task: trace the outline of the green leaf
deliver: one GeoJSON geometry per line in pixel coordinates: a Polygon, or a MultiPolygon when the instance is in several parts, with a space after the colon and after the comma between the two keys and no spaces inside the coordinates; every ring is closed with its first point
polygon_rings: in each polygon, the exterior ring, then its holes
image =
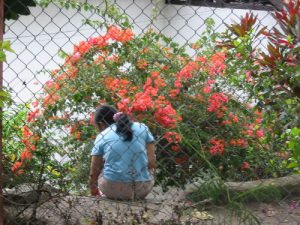
{"type": "Polygon", "coordinates": [[[65,58],[67,58],[69,56],[65,51],[61,50],[58,52],[58,56],[64,59],[65,58]]]}
{"type": "Polygon", "coordinates": [[[10,101],[11,97],[9,93],[5,91],[1,90],[0,93],[0,107],[3,107],[6,102],[10,101]]]}
{"type": "Polygon", "coordinates": [[[300,155],[300,145],[297,141],[293,149],[294,156],[299,157],[300,155]]]}
{"type": "Polygon", "coordinates": [[[70,7],[70,3],[67,3],[67,1],[64,5],[64,7],[68,10],[70,7]]]}
{"type": "Polygon", "coordinates": [[[293,137],[298,136],[300,135],[300,129],[296,127],[295,127],[293,128],[292,128],[290,132],[292,136],[295,136],[293,137]]]}
{"type": "Polygon", "coordinates": [[[7,51],[15,53],[15,51],[11,48],[11,44],[10,40],[5,40],[7,41],[3,41],[2,44],[2,49],[6,50],[7,51]]]}
{"type": "Polygon", "coordinates": [[[2,51],[0,49],[0,61],[2,62],[6,62],[6,54],[2,51]]]}
{"type": "Polygon", "coordinates": [[[294,161],[290,163],[287,165],[287,168],[291,169],[297,167],[298,167],[298,163],[294,161]]]}

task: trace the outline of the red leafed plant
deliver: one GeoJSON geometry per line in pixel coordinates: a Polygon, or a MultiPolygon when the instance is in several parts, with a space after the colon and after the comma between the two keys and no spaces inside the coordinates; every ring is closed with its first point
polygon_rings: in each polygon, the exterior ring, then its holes
{"type": "Polygon", "coordinates": [[[300,61],[300,0],[296,0],[294,1],[290,1],[287,3],[283,3],[284,7],[281,11],[275,12],[273,15],[280,27],[280,29],[275,27],[270,31],[265,33],[269,40],[269,43],[267,48],[268,52],[267,53],[261,52],[262,58],[259,62],[271,75],[267,75],[272,81],[274,87],[279,87],[290,95],[300,98],[300,80],[299,76],[297,72],[297,67],[300,61]]]}

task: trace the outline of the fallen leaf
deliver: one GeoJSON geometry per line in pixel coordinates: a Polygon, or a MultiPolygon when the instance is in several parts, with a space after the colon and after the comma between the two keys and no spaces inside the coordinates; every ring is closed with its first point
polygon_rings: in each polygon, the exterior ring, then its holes
{"type": "Polygon", "coordinates": [[[190,216],[191,216],[197,219],[202,220],[209,220],[213,219],[213,216],[209,214],[205,211],[202,212],[198,211],[194,210],[196,211],[191,212],[190,216]]]}

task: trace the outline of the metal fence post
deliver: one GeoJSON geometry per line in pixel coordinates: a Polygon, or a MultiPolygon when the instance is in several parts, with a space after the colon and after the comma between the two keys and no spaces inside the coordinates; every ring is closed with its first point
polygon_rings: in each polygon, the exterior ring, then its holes
{"type": "MultiPolygon", "coordinates": [[[[2,149],[2,125],[2,108],[0,108],[0,225],[3,225],[4,223],[4,214],[3,197],[3,193],[2,189],[3,185],[3,167],[2,162],[3,158],[2,149]]],[[[4,41],[3,40],[4,24],[4,0],[0,0],[0,42],[4,41]]],[[[0,61],[0,91],[2,91],[3,85],[3,62],[0,61]]]]}

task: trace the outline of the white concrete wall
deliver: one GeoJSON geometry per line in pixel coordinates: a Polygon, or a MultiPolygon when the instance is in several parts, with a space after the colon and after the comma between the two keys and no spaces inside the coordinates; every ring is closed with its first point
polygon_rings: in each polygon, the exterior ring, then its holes
{"type": "MultiPolygon", "coordinates": [[[[97,16],[72,10],[61,10],[57,6],[51,5],[45,9],[37,7],[31,9],[32,15],[28,16],[23,16],[17,21],[6,21],[6,32],[4,38],[12,41],[12,47],[16,52],[16,54],[9,53],[7,63],[4,70],[4,85],[12,89],[15,101],[20,102],[25,102],[37,95],[42,88],[43,83],[49,79],[49,75],[38,71],[55,69],[63,61],[56,55],[60,49],[71,53],[73,44],[92,36],[100,32],[88,26],[82,26],[82,20],[86,17],[97,18],[97,16]],[[39,85],[35,85],[38,81],[39,85]]],[[[142,33],[150,27],[154,27],[180,44],[192,43],[198,39],[198,35],[203,31],[205,18],[213,18],[216,23],[216,31],[223,31],[225,27],[224,23],[230,23],[233,21],[237,21],[239,17],[245,14],[247,10],[218,9],[206,7],[196,7],[172,5],[166,5],[162,0],[158,5],[159,12],[156,19],[152,20],[153,9],[154,5],[151,0],[116,0],[116,4],[131,18],[134,23],[134,32],[138,34],[142,33]]],[[[261,11],[254,11],[258,16],[258,20],[262,25],[271,27],[275,25],[275,21],[271,16],[269,12],[261,11]]],[[[89,1],[95,4],[98,0],[89,1]]]]}

